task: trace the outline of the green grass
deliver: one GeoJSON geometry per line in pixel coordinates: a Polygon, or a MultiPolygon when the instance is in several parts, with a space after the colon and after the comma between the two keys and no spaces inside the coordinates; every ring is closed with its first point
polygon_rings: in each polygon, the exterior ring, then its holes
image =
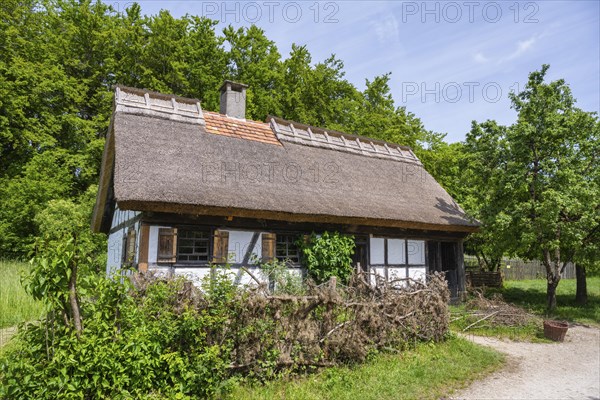
{"type": "MultiPolygon", "coordinates": [[[[496,326],[484,321],[469,329],[466,333],[484,336],[492,336],[522,341],[547,342],[548,340],[544,338],[542,320],[546,318],[564,320],[574,323],[589,324],[600,324],[600,277],[589,277],[587,281],[588,291],[588,304],[583,306],[575,304],[576,281],[572,279],[560,281],[557,290],[557,309],[549,314],[546,309],[546,280],[540,280],[505,281],[503,289],[489,289],[484,293],[488,296],[499,292],[506,301],[522,308],[538,317],[525,326],[516,327],[504,326],[496,326]]],[[[461,332],[472,323],[477,321],[477,317],[464,317],[459,319],[465,312],[465,305],[451,306],[452,317],[451,330],[461,332]]]]}
{"type": "MultiPolygon", "coordinates": [[[[483,321],[468,329],[464,334],[472,334],[482,336],[487,336],[505,338],[515,341],[540,342],[550,342],[543,336],[543,326],[541,318],[535,318],[529,323],[525,325],[515,327],[511,326],[505,326],[493,325],[487,321],[483,321]]],[[[482,317],[478,316],[471,316],[466,314],[466,310],[464,305],[450,306],[451,314],[451,330],[455,332],[463,333],[463,330],[482,317]]]]}
{"type": "Polygon", "coordinates": [[[19,323],[40,318],[42,311],[42,305],[27,294],[20,283],[21,274],[25,272],[29,269],[29,264],[21,262],[9,261],[0,261],[0,329],[13,326],[19,323]]]}
{"type": "Polygon", "coordinates": [[[588,324],[600,324],[600,277],[587,277],[588,300],[588,304],[584,306],[575,304],[576,282],[574,279],[564,279],[560,281],[557,290],[557,309],[548,315],[546,310],[546,280],[505,281],[505,287],[499,291],[506,301],[522,307],[539,316],[579,323],[588,324]]]}
{"type": "Polygon", "coordinates": [[[340,367],[330,368],[313,375],[292,379],[282,379],[255,386],[240,384],[232,393],[231,398],[244,400],[257,399],[315,400],[320,399],[384,400],[389,399],[437,399],[449,395],[452,391],[465,387],[469,382],[485,375],[502,365],[504,359],[501,354],[457,337],[453,337],[443,343],[418,345],[414,350],[410,350],[398,355],[383,354],[366,363],[352,367],[340,367]]]}

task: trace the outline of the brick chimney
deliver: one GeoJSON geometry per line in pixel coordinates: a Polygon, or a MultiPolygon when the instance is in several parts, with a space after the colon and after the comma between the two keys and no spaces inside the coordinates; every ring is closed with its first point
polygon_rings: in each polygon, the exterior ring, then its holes
{"type": "Polygon", "coordinates": [[[228,116],[241,119],[245,119],[246,97],[246,90],[248,86],[244,84],[226,80],[220,88],[220,113],[228,115],[228,116]]]}

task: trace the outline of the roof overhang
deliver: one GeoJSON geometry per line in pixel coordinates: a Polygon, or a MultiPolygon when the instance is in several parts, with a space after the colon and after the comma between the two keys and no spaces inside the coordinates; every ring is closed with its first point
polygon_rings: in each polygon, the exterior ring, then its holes
{"type": "Polygon", "coordinates": [[[152,202],[127,200],[118,202],[119,209],[128,210],[196,215],[205,215],[227,217],[239,217],[291,222],[318,223],[348,225],[358,225],[434,231],[474,233],[480,229],[478,225],[450,225],[433,224],[414,221],[403,221],[386,219],[370,218],[346,217],[317,214],[303,214],[273,211],[196,205],[188,204],[178,204],[166,202],[152,202]]]}

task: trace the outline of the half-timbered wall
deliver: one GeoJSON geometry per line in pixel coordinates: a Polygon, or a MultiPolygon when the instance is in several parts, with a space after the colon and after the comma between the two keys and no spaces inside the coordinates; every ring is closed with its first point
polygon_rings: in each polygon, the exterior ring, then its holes
{"type": "MultiPolygon", "coordinates": [[[[198,285],[211,274],[210,263],[227,264],[233,280],[242,285],[255,283],[255,279],[267,283],[269,278],[256,264],[289,254],[290,248],[281,249],[283,236],[298,236],[311,230],[283,229],[276,227],[272,230],[265,225],[264,229],[218,226],[209,223],[203,224],[196,220],[194,224],[157,222],[145,217],[141,220],[141,213],[116,210],[113,220],[113,229],[109,237],[109,258],[107,266],[108,273],[124,264],[127,238],[131,231],[135,231],[135,256],[131,263],[142,271],[149,271],[167,276],[182,275],[198,285]],[[171,239],[165,240],[165,235],[172,235],[171,239]]],[[[376,275],[389,280],[408,278],[423,280],[427,274],[436,271],[445,272],[454,296],[464,288],[464,267],[462,259],[462,242],[458,240],[440,240],[436,237],[428,239],[427,232],[407,234],[362,234],[360,241],[364,246],[365,261],[368,265],[360,267],[371,272],[371,281],[375,283],[376,275]]],[[[305,271],[297,263],[289,268],[292,273],[304,275],[305,271]]]]}
{"type": "Polygon", "coordinates": [[[124,211],[116,208],[113,214],[113,218],[110,232],[108,238],[108,248],[106,272],[110,276],[122,267],[127,260],[125,260],[128,235],[135,240],[133,255],[133,260],[128,260],[133,264],[138,262],[139,236],[140,223],[139,221],[140,213],[135,211],[124,211]],[[130,235],[130,231],[136,232],[130,235]]]}

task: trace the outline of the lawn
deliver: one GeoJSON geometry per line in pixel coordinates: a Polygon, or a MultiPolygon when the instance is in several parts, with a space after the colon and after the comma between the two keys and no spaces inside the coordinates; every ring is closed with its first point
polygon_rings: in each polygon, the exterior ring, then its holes
{"type": "Polygon", "coordinates": [[[20,282],[21,275],[29,270],[29,264],[24,262],[6,261],[0,260],[0,275],[2,278],[0,281],[0,329],[10,327],[22,322],[37,319],[41,316],[42,311],[42,307],[41,303],[37,302],[26,293],[20,282]]]}
{"type": "MultiPolygon", "coordinates": [[[[537,342],[548,340],[544,338],[543,332],[542,319],[549,319],[565,320],[572,323],[591,324],[600,324],[600,277],[589,277],[587,281],[588,291],[588,304],[583,306],[575,304],[576,281],[572,279],[561,281],[557,289],[557,309],[549,313],[546,309],[546,281],[542,279],[515,281],[505,281],[503,289],[489,289],[485,292],[486,298],[499,292],[506,301],[524,309],[537,317],[524,326],[517,327],[492,325],[487,321],[483,321],[468,329],[468,333],[485,336],[493,336],[512,339],[537,342]]],[[[465,305],[451,306],[452,318],[451,327],[453,331],[460,332],[476,321],[479,317],[466,316],[465,305]]]]}
{"type": "Polygon", "coordinates": [[[259,399],[284,399],[288,400],[321,399],[383,400],[390,399],[437,399],[446,397],[453,391],[464,387],[470,382],[489,373],[503,364],[503,356],[495,351],[475,345],[468,341],[457,337],[452,337],[445,342],[436,344],[420,344],[413,350],[406,351],[399,355],[384,354],[376,356],[370,362],[352,367],[342,367],[330,368],[316,374],[296,379],[282,379],[255,386],[240,384],[232,393],[231,398],[244,400],[259,399]]]}
{"type": "Polygon", "coordinates": [[[587,277],[588,300],[588,304],[584,306],[575,304],[576,283],[575,279],[565,279],[560,281],[557,290],[557,309],[548,315],[546,309],[546,280],[539,280],[506,281],[504,288],[500,291],[504,297],[505,300],[526,309],[535,314],[545,317],[566,320],[571,322],[587,324],[591,323],[600,324],[600,277],[587,277]]]}

